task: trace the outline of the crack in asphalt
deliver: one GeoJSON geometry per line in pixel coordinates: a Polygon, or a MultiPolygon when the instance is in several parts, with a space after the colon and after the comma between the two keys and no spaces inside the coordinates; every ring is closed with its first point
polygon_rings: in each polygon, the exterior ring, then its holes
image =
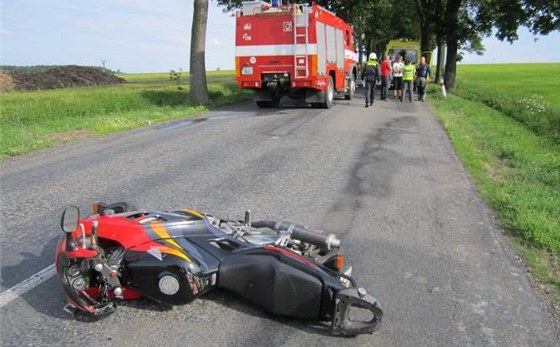
{"type": "Polygon", "coordinates": [[[344,218],[337,217],[335,221],[331,217],[324,225],[338,225],[337,221],[344,220],[351,221],[343,227],[334,228],[343,236],[353,228],[353,222],[363,206],[363,199],[367,196],[379,198],[388,198],[392,192],[392,183],[394,174],[410,161],[403,157],[397,152],[387,147],[400,142],[402,136],[409,133],[408,129],[414,127],[417,121],[414,116],[405,116],[388,121],[369,135],[355,161],[350,173],[346,188],[338,202],[333,205],[328,216],[345,214],[344,218]]]}

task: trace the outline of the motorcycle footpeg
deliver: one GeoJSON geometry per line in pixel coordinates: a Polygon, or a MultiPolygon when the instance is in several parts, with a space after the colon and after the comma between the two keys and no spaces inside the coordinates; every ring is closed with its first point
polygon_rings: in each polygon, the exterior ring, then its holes
{"type": "Polygon", "coordinates": [[[102,305],[98,305],[94,310],[92,314],[96,317],[102,317],[107,316],[111,314],[116,311],[116,304],[111,302],[111,303],[104,304],[102,305]]]}
{"type": "Polygon", "coordinates": [[[67,303],[63,308],[63,310],[64,312],[69,314],[73,316],[74,316],[80,312],[80,310],[73,305],[69,303],[67,303]]]}
{"type": "Polygon", "coordinates": [[[334,314],[332,322],[332,332],[334,335],[353,336],[361,334],[372,333],[380,328],[383,314],[382,308],[376,299],[366,293],[365,289],[361,288],[357,289],[351,288],[339,291],[336,296],[334,314]],[[351,308],[362,310],[366,310],[371,318],[367,320],[354,320],[351,314],[351,308]]]}
{"type": "Polygon", "coordinates": [[[73,305],[68,303],[63,307],[63,311],[73,316],[77,316],[78,315],[86,312],[90,314],[95,317],[104,317],[109,315],[116,311],[116,305],[113,303],[99,304],[91,308],[91,311],[85,311],[82,309],[80,309],[73,305]]]}

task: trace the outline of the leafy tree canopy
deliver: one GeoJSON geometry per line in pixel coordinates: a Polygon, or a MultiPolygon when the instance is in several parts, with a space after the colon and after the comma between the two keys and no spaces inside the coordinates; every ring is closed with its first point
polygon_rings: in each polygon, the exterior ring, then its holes
{"type": "MultiPolygon", "coordinates": [[[[422,51],[431,51],[438,44],[447,43],[446,81],[450,90],[454,84],[457,53],[459,49],[480,54],[484,51],[482,40],[483,36],[490,36],[494,32],[498,39],[513,42],[518,38],[517,31],[520,26],[527,26],[533,34],[545,35],[553,31],[560,30],[560,0],[402,0],[398,1],[388,0],[322,0],[317,3],[333,11],[354,27],[359,47],[364,46],[367,51],[383,52],[388,41],[394,39],[404,39],[421,40],[422,51]]],[[[215,0],[228,11],[241,7],[243,0],[215,0]]],[[[299,1],[309,3],[313,1],[299,1]]]]}

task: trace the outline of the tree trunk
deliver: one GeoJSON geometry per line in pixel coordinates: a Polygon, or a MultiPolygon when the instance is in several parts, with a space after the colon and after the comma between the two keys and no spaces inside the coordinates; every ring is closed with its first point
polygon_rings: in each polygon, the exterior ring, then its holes
{"type": "Polygon", "coordinates": [[[194,0],[194,6],[192,27],[191,36],[190,69],[190,100],[195,103],[207,104],[209,101],[209,97],[207,85],[205,62],[205,46],[208,11],[208,0],[194,0]]]}
{"type": "Polygon", "coordinates": [[[445,42],[446,33],[444,24],[445,22],[445,17],[446,0],[435,0],[435,14],[434,18],[436,35],[436,39],[438,50],[437,62],[435,82],[439,84],[443,77],[445,62],[446,47],[445,42]]]}
{"type": "Polygon", "coordinates": [[[449,37],[447,40],[447,52],[445,68],[444,77],[445,84],[448,91],[452,90],[454,88],[456,75],[457,55],[458,47],[457,40],[451,40],[449,37]]]}
{"type": "Polygon", "coordinates": [[[455,83],[457,61],[459,20],[458,15],[461,4],[461,0],[448,0],[447,3],[445,13],[445,24],[447,28],[447,34],[446,38],[447,48],[447,53],[444,78],[447,90],[453,90],[455,83]]]}
{"type": "Polygon", "coordinates": [[[443,70],[445,63],[445,53],[446,47],[445,43],[442,39],[438,44],[437,66],[436,69],[435,82],[438,84],[443,77],[443,70]]]}
{"type": "MultiPolygon", "coordinates": [[[[416,5],[418,14],[418,18],[420,27],[420,39],[421,53],[433,51],[435,47],[434,42],[434,30],[435,12],[436,0],[416,0],[416,5]]],[[[433,61],[432,57],[429,58],[433,61]]]]}
{"type": "Polygon", "coordinates": [[[431,24],[429,20],[426,20],[421,22],[421,53],[426,52],[431,52],[434,48],[433,38],[433,34],[431,30],[431,24]]]}

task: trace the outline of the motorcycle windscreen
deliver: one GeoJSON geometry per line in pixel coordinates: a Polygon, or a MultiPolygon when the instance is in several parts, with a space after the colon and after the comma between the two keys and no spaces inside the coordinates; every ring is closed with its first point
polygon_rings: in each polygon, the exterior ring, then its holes
{"type": "Polygon", "coordinates": [[[274,314],[300,318],[307,318],[318,319],[320,314],[322,291],[322,282],[315,277],[280,261],[274,257],[265,255],[237,255],[226,258],[219,268],[217,287],[228,290],[240,295],[251,302],[274,314]]]}

